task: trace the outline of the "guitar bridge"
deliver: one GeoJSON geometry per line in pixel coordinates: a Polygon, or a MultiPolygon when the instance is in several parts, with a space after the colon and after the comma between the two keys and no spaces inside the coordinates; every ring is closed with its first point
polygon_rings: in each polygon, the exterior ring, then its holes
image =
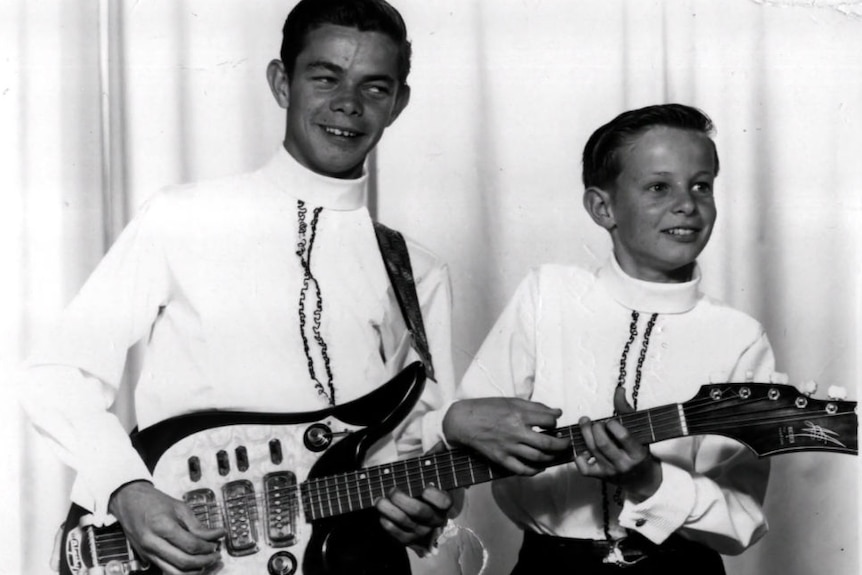
{"type": "Polygon", "coordinates": [[[65,567],[74,575],[102,575],[108,573],[122,575],[128,575],[149,569],[149,564],[136,556],[119,524],[98,527],[93,524],[92,515],[88,514],[81,517],[77,526],[69,531],[65,540],[64,550],[65,567]]]}

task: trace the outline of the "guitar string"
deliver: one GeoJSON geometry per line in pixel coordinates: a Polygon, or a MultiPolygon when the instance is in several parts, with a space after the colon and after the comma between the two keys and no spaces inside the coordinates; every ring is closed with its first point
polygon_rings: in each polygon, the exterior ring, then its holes
{"type": "MultiPolygon", "coordinates": [[[[328,511],[334,515],[333,504],[342,512],[346,506],[350,511],[355,507],[362,509],[372,506],[376,494],[382,495],[387,489],[400,483],[406,483],[408,490],[421,489],[431,483],[454,481],[460,483],[456,476],[470,472],[476,473],[476,463],[483,464],[468,453],[452,451],[350,472],[340,475],[312,478],[298,485],[273,489],[268,493],[286,492],[280,505],[296,511],[298,502],[302,500],[304,506],[328,511]],[[432,478],[438,481],[426,481],[429,475],[428,466],[438,466],[446,462],[446,469],[436,469],[432,478]]],[[[732,423],[736,428],[809,419],[819,414],[802,413],[794,416],[780,415],[770,419],[754,414],[748,417],[740,415],[735,411],[721,418],[714,417],[715,412],[728,411],[727,402],[736,404],[740,401],[737,395],[719,399],[704,398],[683,404],[690,436],[692,431],[704,428],[708,431],[719,423],[732,423]],[[702,421],[698,419],[711,414],[713,418],[702,421]]],[[[649,431],[659,433],[680,428],[680,420],[677,407],[672,403],[664,413],[636,412],[638,422],[626,425],[631,434],[636,435],[649,431]]],[[[577,425],[554,430],[558,436],[569,435],[575,452],[584,447],[583,440],[574,434],[577,425]]],[[[254,494],[226,499],[226,505],[248,503],[254,501],[255,505],[265,503],[264,494],[254,494]]],[[[773,402],[767,398],[759,398],[747,403],[773,402]]],[[[772,410],[797,409],[776,404],[772,410]]],[[[219,509],[219,503],[207,504],[209,511],[219,509]]],[[[494,474],[494,470],[478,470],[494,474]]]]}
{"type": "MultiPolygon", "coordinates": [[[[673,417],[656,417],[652,418],[652,429],[661,431],[676,428],[680,425],[675,414],[673,417]],[[669,427],[662,422],[673,422],[669,427]]],[[[327,477],[310,479],[307,483],[312,484],[331,481],[333,476],[327,476],[327,477]]],[[[733,414],[726,419],[735,423],[745,423],[738,414],[733,414]]],[[[642,425],[630,426],[630,429],[636,433],[641,430],[647,430],[651,427],[648,425],[642,425]]],[[[377,470],[374,468],[369,468],[366,470],[353,472],[349,474],[344,474],[347,476],[368,473],[373,473],[377,470]]],[[[765,420],[761,417],[757,417],[752,420],[755,424],[769,423],[769,420],[765,420]]],[[[400,465],[409,464],[411,460],[404,462],[396,462],[389,465],[400,465]]],[[[700,424],[697,422],[689,422],[689,427],[696,426],[700,424]]],[[[776,419],[778,421],[787,420],[787,416],[776,419]]],[[[565,430],[558,430],[558,434],[565,433],[565,430]]],[[[415,461],[420,462],[425,460],[425,458],[421,458],[415,461]]],[[[809,417],[809,415],[805,415],[801,417],[809,417]]],[[[448,454],[443,457],[449,457],[448,454]]]]}
{"type": "MultiPolygon", "coordinates": [[[[811,414],[801,414],[795,417],[784,416],[776,417],[770,420],[762,417],[754,417],[748,420],[741,418],[737,414],[725,418],[725,422],[732,422],[735,427],[743,427],[795,420],[803,420],[811,417],[811,414]]],[[[349,490],[353,487],[359,489],[362,484],[381,479],[381,477],[359,478],[359,474],[372,476],[380,470],[370,468],[362,472],[353,472],[345,475],[345,480],[338,483],[339,489],[349,490]]],[[[332,475],[328,478],[315,478],[307,481],[304,493],[312,497],[330,492],[333,488],[326,483],[332,483],[332,475]]],[[[454,462],[452,473],[444,470],[443,475],[465,471],[469,467],[457,467],[464,464],[472,465],[472,458],[468,455],[460,456],[467,461],[455,462],[458,455],[445,455],[454,462]]],[[[419,465],[418,474],[416,469],[412,470],[405,468],[395,473],[417,474],[420,480],[424,480],[426,473],[422,468],[424,458],[416,462],[411,462],[414,466],[419,465]]],[[[673,426],[668,427],[660,423],[656,425],[655,421],[662,421],[658,418],[653,418],[653,429],[671,429],[679,426],[675,417],[673,426]]],[[[388,473],[382,473],[382,481],[391,482],[391,480],[386,478],[394,474],[388,473]]],[[[689,429],[696,428],[700,423],[694,422],[689,424],[689,429]]],[[[637,426],[632,429],[649,429],[649,426],[637,426]]],[[[406,462],[397,462],[393,465],[399,465],[403,467],[406,462]]],[[[371,485],[372,492],[377,488],[371,485]]]]}
{"type": "MultiPolygon", "coordinates": [[[[459,476],[470,474],[471,479],[477,472],[476,463],[483,464],[468,452],[453,452],[438,454],[348,473],[341,476],[329,476],[309,479],[302,484],[277,489],[288,492],[286,499],[291,511],[296,511],[301,507],[313,519],[345,513],[344,509],[359,510],[371,507],[376,497],[382,496],[390,488],[404,483],[411,492],[417,492],[431,483],[444,483],[443,487],[463,485],[459,476]],[[437,481],[426,481],[429,474],[425,466],[443,463],[443,459],[448,459],[447,468],[435,470],[434,477],[437,481]],[[399,465],[400,469],[385,473],[384,469],[399,465]]],[[[785,422],[800,421],[813,418],[811,413],[801,413],[796,415],[767,418],[757,416],[741,417],[736,413],[721,419],[739,428],[785,422]]],[[[266,500],[263,494],[229,498],[228,503],[264,504],[266,500]]],[[[221,508],[218,502],[205,504],[208,513],[214,510],[216,519],[221,519],[221,508]]],[[[714,426],[716,420],[689,423],[690,430],[699,426],[714,426]]],[[[493,478],[495,471],[490,467],[477,470],[481,477],[487,472],[489,480],[493,478]]],[[[679,426],[676,422],[673,426],[659,424],[653,428],[671,429],[679,426]]],[[[572,441],[583,446],[582,438],[573,436],[572,441]]],[[[571,426],[557,431],[574,431],[578,426],[571,426]]],[[[652,421],[670,421],[675,418],[663,417],[652,421]]],[[[701,409],[701,415],[713,410],[701,409]]],[[[715,400],[709,400],[710,406],[715,404],[715,400]]],[[[649,426],[639,426],[645,430],[649,426]]],[[[258,515],[253,509],[251,514],[258,515]]]]}
{"type": "MultiPolygon", "coordinates": [[[[335,504],[342,514],[345,506],[340,502],[346,498],[348,511],[365,509],[373,505],[375,493],[384,494],[387,488],[405,481],[411,494],[430,484],[426,479],[428,465],[440,465],[448,458],[448,466],[442,469],[435,469],[434,478],[445,487],[456,487],[483,482],[474,480],[476,475],[492,479],[495,472],[488,462],[478,459],[470,453],[456,449],[442,453],[350,472],[341,476],[342,482],[337,475],[310,479],[300,484],[274,488],[261,495],[253,494],[226,499],[226,505],[255,505],[247,510],[251,519],[260,518],[256,506],[265,504],[267,495],[281,498],[279,504],[290,517],[287,523],[292,526],[296,523],[300,506],[305,513],[305,518],[313,520],[338,514],[333,511],[332,490],[336,492],[335,504]],[[461,476],[468,474],[469,480],[462,483],[461,476]],[[355,492],[359,499],[355,501],[351,492],[355,492]],[[364,493],[368,495],[366,506],[364,493]]],[[[727,402],[737,404],[740,398],[736,395],[718,399],[708,398],[695,399],[683,404],[684,411],[689,435],[697,435],[696,430],[712,431],[720,423],[733,423],[735,428],[741,428],[799,421],[810,419],[842,417],[852,415],[851,411],[829,414],[824,411],[807,412],[779,415],[783,411],[800,409],[792,406],[776,404],[769,409],[740,416],[736,411],[721,415],[721,411],[728,411],[727,402]],[[780,413],[772,417],[764,417],[758,414],[770,411],[780,413]]],[[[671,403],[665,413],[638,412],[639,418],[647,423],[626,426],[634,436],[651,428],[655,431],[666,431],[679,428],[680,420],[677,406],[671,403]],[[647,413],[654,417],[644,418],[647,413]]],[[[93,535],[101,556],[106,559],[130,559],[125,537],[120,527],[115,531],[93,535]],[[109,550],[109,545],[121,545],[123,549],[109,550]]],[[[210,525],[224,526],[224,511],[217,501],[193,506],[194,514],[203,511],[210,525]]],[[[558,436],[568,435],[575,451],[584,447],[583,438],[575,435],[579,426],[570,426],[552,431],[558,436]]],[[[747,405],[774,401],[767,398],[756,398],[747,405]]]]}

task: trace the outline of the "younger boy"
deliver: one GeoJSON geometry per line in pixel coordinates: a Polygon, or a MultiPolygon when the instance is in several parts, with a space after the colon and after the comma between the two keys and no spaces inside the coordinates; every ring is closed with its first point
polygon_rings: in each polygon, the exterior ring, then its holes
{"type": "Polygon", "coordinates": [[[717,214],[712,189],[719,165],[710,119],[692,107],[669,103],[625,112],[597,130],[587,142],[583,156],[584,206],[593,220],[610,233],[614,256],[595,273],[564,265],[545,265],[529,273],[490,333],[464,377],[458,397],[473,398],[454,403],[444,418],[444,432],[451,443],[470,446],[519,475],[493,483],[493,493],[502,510],[526,534],[514,574],[556,572],[551,569],[576,564],[578,574],[617,572],[621,564],[634,563],[626,573],[661,573],[695,569],[704,574],[725,573],[719,553],[738,554],[758,540],[768,529],[761,508],[768,480],[769,462],[759,461],[740,443],[717,436],[684,437],[644,447],[619,422],[595,423],[592,418],[690,400],[701,385],[714,381],[766,380],[774,370],[773,352],[762,327],[750,317],[702,293],[696,259],[709,240],[717,214]],[[568,448],[568,442],[540,434],[532,428],[568,425],[579,422],[589,452],[577,454],[576,462],[539,471],[556,454],[568,448]]]}

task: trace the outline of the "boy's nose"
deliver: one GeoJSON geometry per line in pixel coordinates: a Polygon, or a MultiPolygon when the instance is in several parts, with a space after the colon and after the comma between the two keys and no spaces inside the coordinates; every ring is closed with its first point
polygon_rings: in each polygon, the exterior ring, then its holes
{"type": "Polygon", "coordinates": [[[697,203],[693,195],[692,191],[684,188],[677,190],[674,196],[674,211],[682,213],[693,213],[697,208],[697,203]]]}
{"type": "Polygon", "coordinates": [[[348,115],[362,115],[363,109],[361,99],[354,89],[346,87],[335,94],[330,103],[330,108],[334,111],[338,111],[348,115]]]}

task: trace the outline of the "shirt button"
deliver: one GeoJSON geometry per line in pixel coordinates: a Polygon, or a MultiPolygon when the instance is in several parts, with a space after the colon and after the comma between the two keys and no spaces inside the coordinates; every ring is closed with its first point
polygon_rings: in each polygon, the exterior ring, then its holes
{"type": "Polygon", "coordinates": [[[635,526],[637,527],[641,527],[646,524],[646,519],[640,518],[642,519],[637,519],[635,522],[635,526]]]}

